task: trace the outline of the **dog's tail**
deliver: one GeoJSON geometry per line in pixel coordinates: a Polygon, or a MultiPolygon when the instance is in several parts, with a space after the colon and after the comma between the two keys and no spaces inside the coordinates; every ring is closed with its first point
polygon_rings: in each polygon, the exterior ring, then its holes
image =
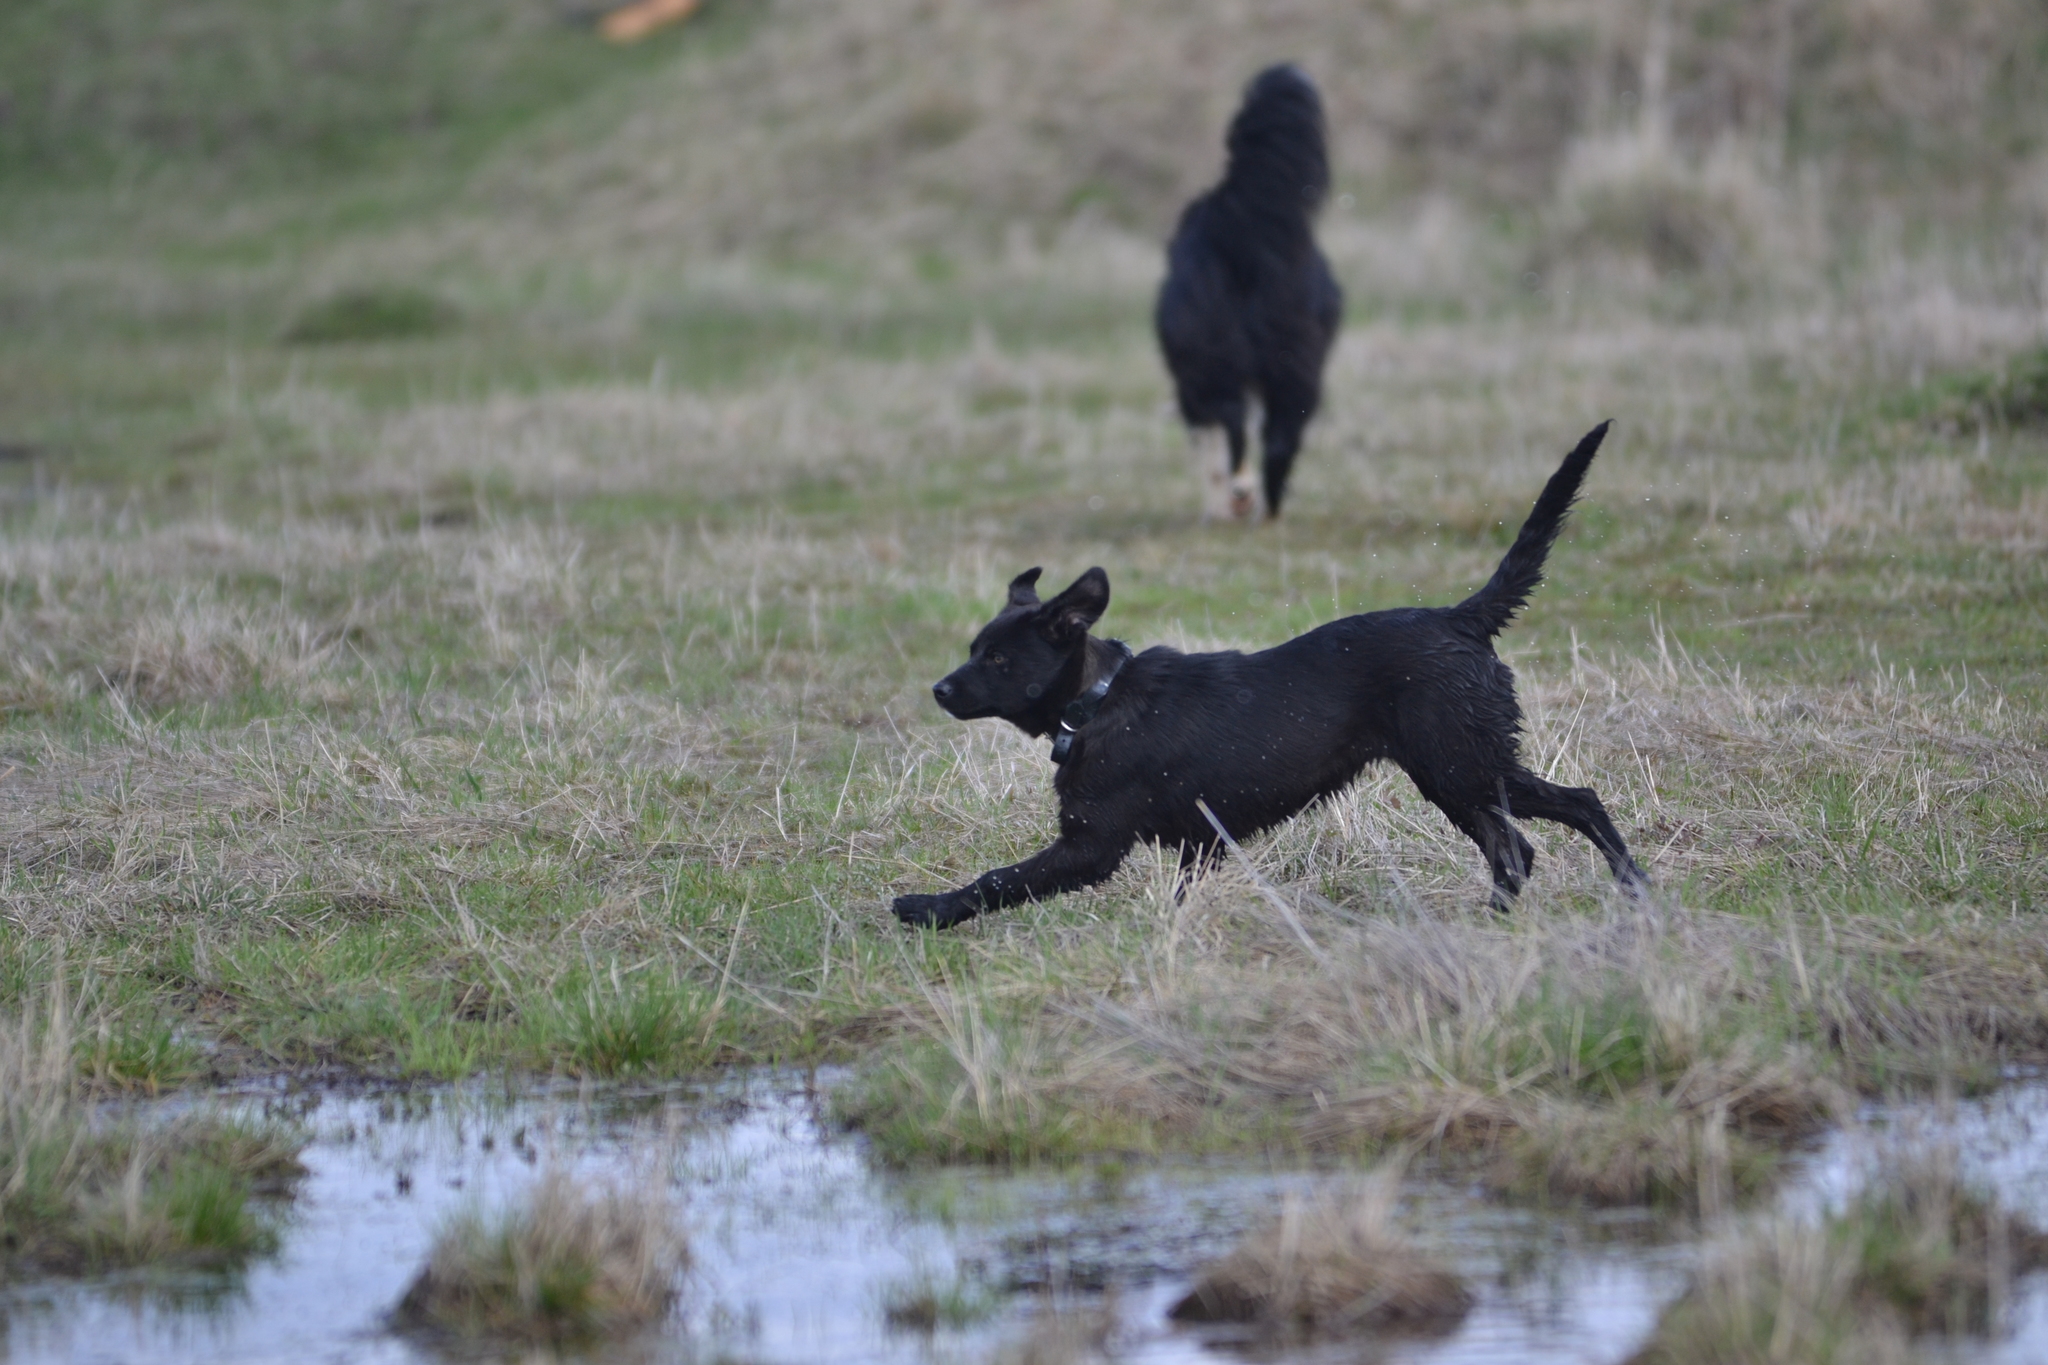
{"type": "Polygon", "coordinates": [[[1452,609],[1479,625],[1488,639],[1501,634],[1542,581],[1544,562],[1575,500],[1584,477],[1611,424],[1611,420],[1598,425],[1583,438],[1549,480],[1514,542],[1486,585],[1452,609]]]}
{"type": "Polygon", "coordinates": [[[1224,184],[1234,190],[1240,211],[1258,214],[1277,214],[1289,220],[1301,220],[1317,211],[1327,194],[1330,179],[1323,110],[1318,91],[1306,73],[1290,63],[1262,70],[1247,86],[1243,103],[1227,134],[1229,161],[1224,184]]]}

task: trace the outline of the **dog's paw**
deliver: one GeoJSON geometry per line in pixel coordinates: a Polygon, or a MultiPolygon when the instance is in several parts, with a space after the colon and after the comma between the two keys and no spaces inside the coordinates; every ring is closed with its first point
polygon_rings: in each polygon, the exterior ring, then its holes
{"type": "Polygon", "coordinates": [[[893,903],[893,911],[899,921],[909,926],[939,929],[949,928],[973,916],[978,909],[963,904],[958,896],[911,894],[897,897],[893,903]]]}
{"type": "Polygon", "coordinates": [[[1242,472],[1231,481],[1229,511],[1233,520],[1243,521],[1255,518],[1259,509],[1259,498],[1257,488],[1250,478],[1247,470],[1242,472]]]}

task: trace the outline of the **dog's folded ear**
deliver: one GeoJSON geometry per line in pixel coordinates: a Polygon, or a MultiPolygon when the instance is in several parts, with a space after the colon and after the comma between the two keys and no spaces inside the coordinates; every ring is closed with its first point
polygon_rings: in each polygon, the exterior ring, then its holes
{"type": "Polygon", "coordinates": [[[1007,603],[1013,607],[1028,607],[1038,605],[1040,599],[1035,591],[1035,584],[1042,572],[1042,567],[1034,567],[1016,576],[1009,585],[1007,603]]]}
{"type": "Polygon", "coordinates": [[[1110,585],[1105,570],[1093,566],[1066,589],[1042,607],[1038,614],[1048,635],[1057,642],[1065,643],[1085,633],[1106,611],[1110,598],[1110,585]]]}

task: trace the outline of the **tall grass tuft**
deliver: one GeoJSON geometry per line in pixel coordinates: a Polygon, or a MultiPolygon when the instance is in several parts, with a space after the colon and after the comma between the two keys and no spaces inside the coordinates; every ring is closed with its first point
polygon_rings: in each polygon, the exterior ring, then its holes
{"type": "Polygon", "coordinates": [[[1393,1217],[1399,1186],[1399,1168],[1388,1165],[1331,1198],[1312,1201],[1290,1194],[1278,1218],[1249,1236],[1225,1258],[1203,1271],[1195,1287],[1172,1308],[1170,1316],[1183,1321],[1250,1321],[1276,1332],[1331,1334],[1378,1328],[1426,1329],[1452,1326],[1470,1310],[1474,1296],[1459,1276],[1418,1250],[1395,1226],[1393,1217]]]}
{"type": "Polygon", "coordinates": [[[685,983],[650,980],[623,981],[608,977],[594,979],[560,1006],[558,1018],[546,1021],[562,1063],[576,1074],[607,1077],[672,1073],[710,1062],[709,1034],[717,1016],[711,998],[685,983]]]}
{"type": "Polygon", "coordinates": [[[547,1173],[521,1202],[489,1218],[476,1208],[458,1215],[440,1231],[427,1263],[394,1311],[398,1325],[468,1337],[557,1342],[588,1341],[652,1325],[668,1312],[678,1293],[678,1281],[689,1262],[688,1245],[670,1201],[646,1190],[591,1190],[558,1169],[547,1173]]]}

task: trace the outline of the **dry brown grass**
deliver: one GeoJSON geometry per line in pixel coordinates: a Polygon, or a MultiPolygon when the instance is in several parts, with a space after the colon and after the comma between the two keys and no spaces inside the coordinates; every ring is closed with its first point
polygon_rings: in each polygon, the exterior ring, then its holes
{"type": "MultiPolygon", "coordinates": [[[[1397,921],[1362,921],[1303,896],[1304,939],[1249,887],[1212,884],[1145,933],[1122,983],[1095,995],[1049,988],[1033,979],[931,992],[931,1016],[912,1030],[928,1047],[883,1064],[883,1100],[852,1105],[896,1154],[1020,1158],[1107,1146],[1146,1148],[1201,1140],[1220,1124],[1265,1142],[1345,1151],[1415,1143],[1445,1154],[1482,1153],[1481,1174],[1505,1190],[1602,1203],[1662,1202],[1720,1208],[1768,1183],[1771,1153],[1845,1110],[1839,1059],[1778,1032],[1800,952],[1810,986],[1846,988],[1868,965],[1728,918],[1666,907],[1653,927],[1622,911],[1584,920],[1536,910],[1529,925],[1503,926],[1417,905],[1397,921]]],[[[1955,1025],[1945,1018],[1922,1025],[1956,1049],[1955,1025]]],[[[1857,1022],[1890,1031],[1900,1019],[1857,1022]]]]}
{"type": "Polygon", "coordinates": [[[1169,1311],[1176,1320],[1253,1322],[1272,1332],[1337,1335],[1374,1330],[1425,1330],[1451,1327],[1468,1312],[1474,1297],[1460,1278],[1417,1249],[1394,1223],[1401,1173],[1391,1166],[1312,1199],[1291,1194],[1273,1223],[1252,1233],[1231,1253],[1199,1274],[1195,1287],[1169,1311]]]}

